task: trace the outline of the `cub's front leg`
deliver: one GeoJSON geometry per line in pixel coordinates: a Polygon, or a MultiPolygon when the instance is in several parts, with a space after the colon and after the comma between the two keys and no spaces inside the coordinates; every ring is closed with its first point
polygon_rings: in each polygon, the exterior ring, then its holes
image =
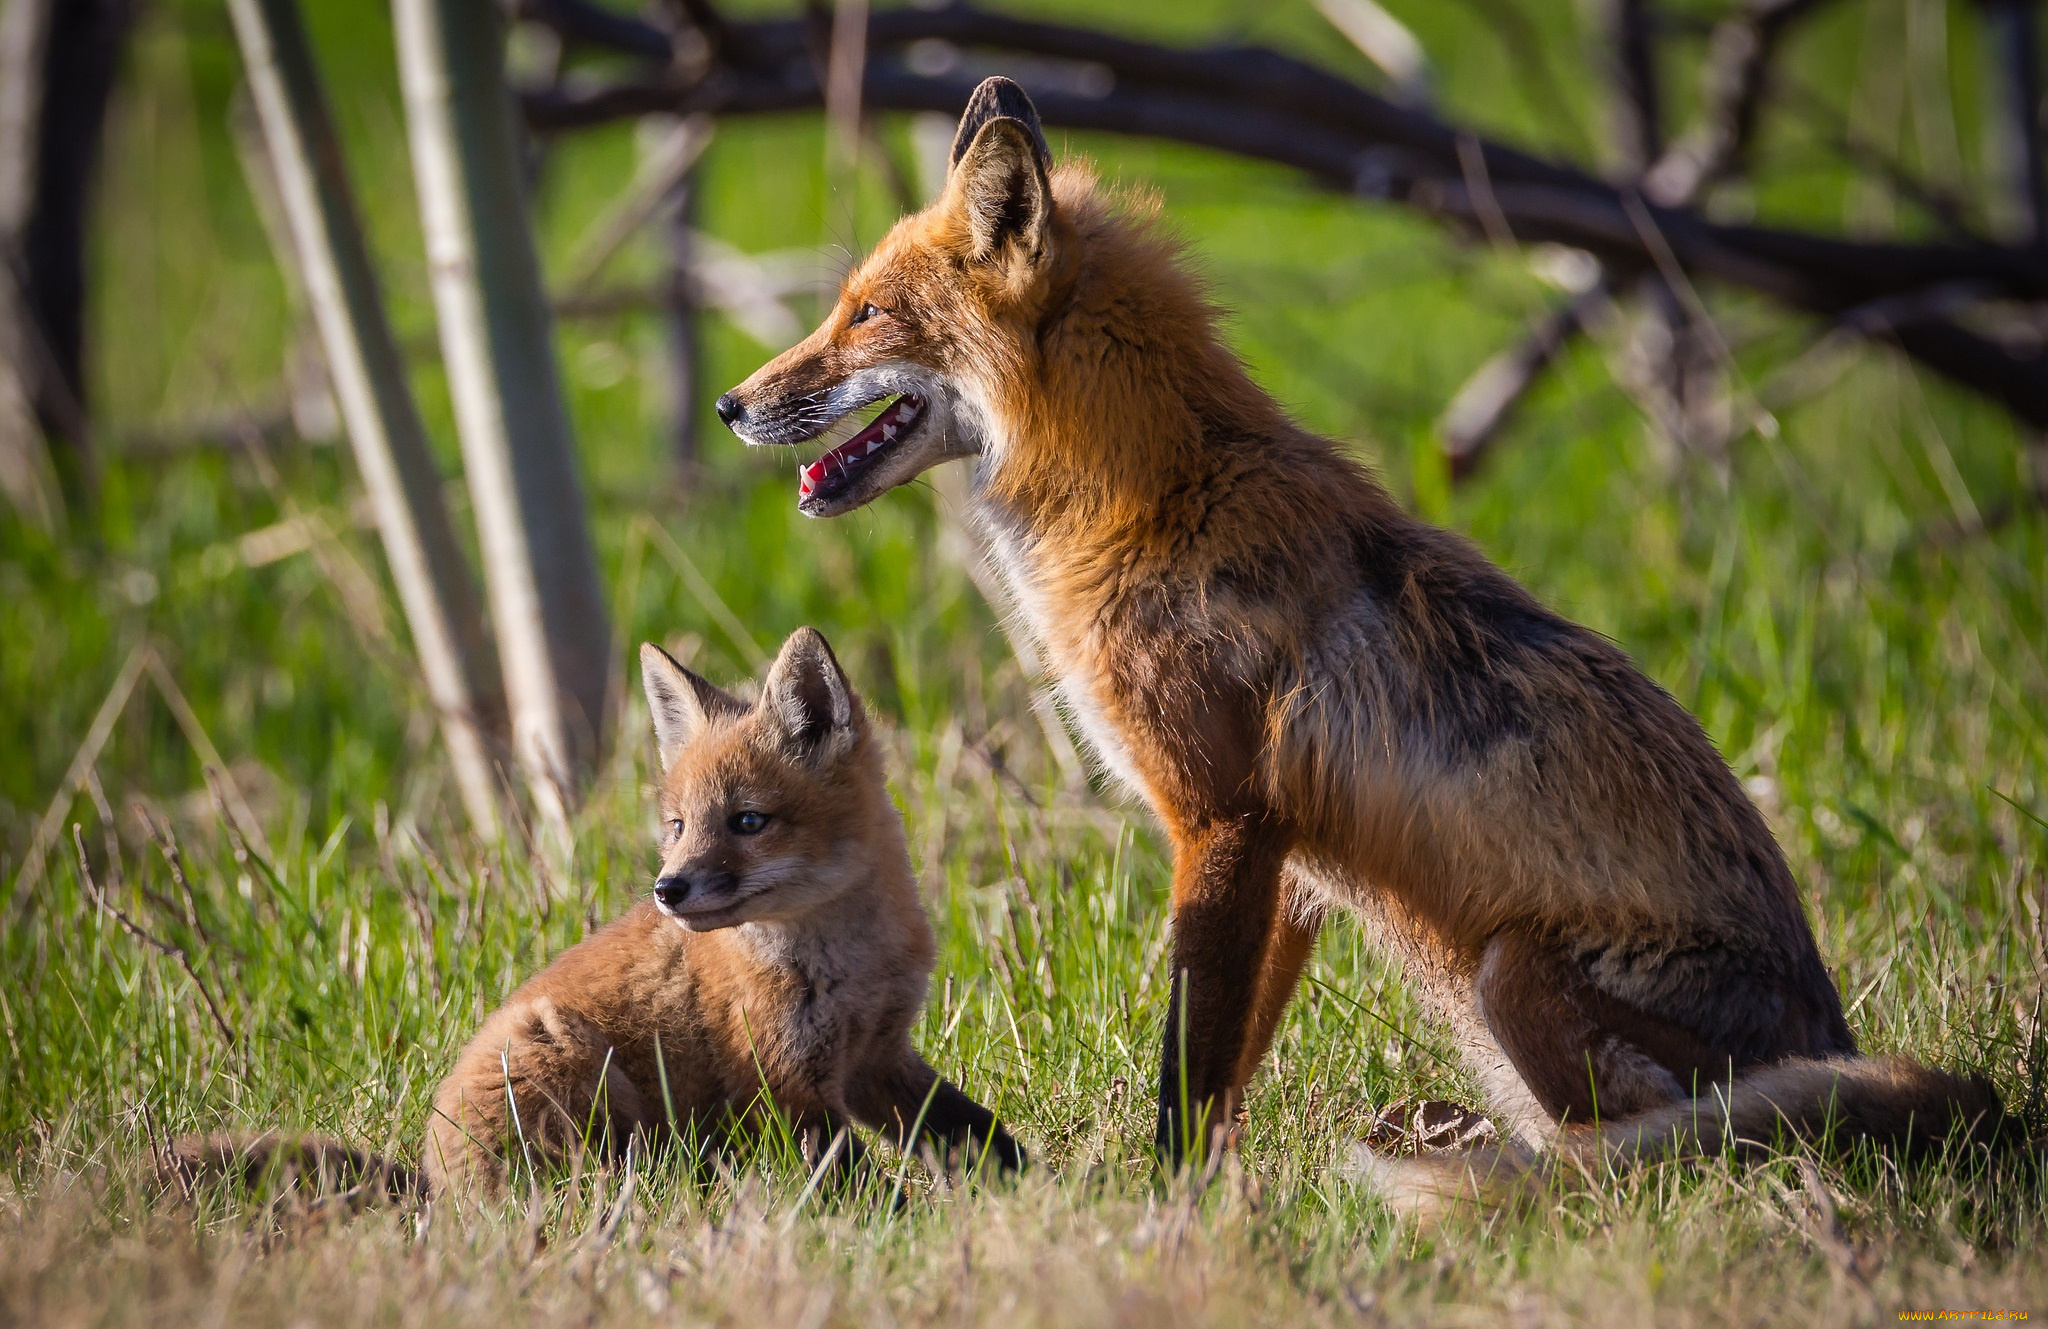
{"type": "Polygon", "coordinates": [[[799,1114],[794,1123],[798,1148],[807,1166],[833,1191],[846,1190],[855,1185],[870,1166],[866,1147],[842,1113],[824,1110],[814,1110],[799,1114]]]}
{"type": "Polygon", "coordinates": [[[907,1049],[899,1062],[855,1079],[849,1087],[849,1108],[859,1121],[885,1134],[906,1152],[918,1136],[935,1147],[944,1158],[962,1153],[972,1164],[991,1159],[1002,1172],[1012,1172],[1027,1166],[1027,1155],[991,1112],[941,1076],[915,1052],[907,1049]]]}

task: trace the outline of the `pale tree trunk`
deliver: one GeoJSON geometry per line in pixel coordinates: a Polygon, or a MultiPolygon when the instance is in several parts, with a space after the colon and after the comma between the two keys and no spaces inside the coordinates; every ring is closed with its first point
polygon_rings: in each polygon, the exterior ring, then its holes
{"type": "Polygon", "coordinates": [[[604,733],[610,637],[555,360],[550,317],[521,183],[513,102],[504,81],[502,17],[492,0],[392,0],[412,155],[442,345],[476,518],[515,744],[544,818],[566,845],[567,807],[598,759],[604,733]]]}
{"type": "Polygon", "coordinates": [[[53,535],[59,529],[62,513],[58,485],[35,414],[30,369],[36,331],[16,274],[23,271],[22,245],[35,195],[45,54],[54,0],[6,0],[0,7],[0,489],[23,521],[53,535]]]}
{"type": "Polygon", "coordinates": [[[340,148],[295,0],[228,0],[308,305],[313,313],[331,378],[447,746],[462,801],[474,828],[488,838],[497,833],[496,782],[488,737],[497,700],[495,672],[471,576],[446,508],[430,447],[386,313],[346,176],[340,148]]]}

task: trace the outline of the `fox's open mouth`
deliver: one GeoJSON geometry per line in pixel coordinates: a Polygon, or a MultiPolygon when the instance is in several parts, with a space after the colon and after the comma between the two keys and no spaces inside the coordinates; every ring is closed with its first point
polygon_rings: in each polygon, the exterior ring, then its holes
{"type": "Polygon", "coordinates": [[[799,491],[801,504],[823,504],[851,489],[859,476],[882,460],[913,431],[926,410],[925,401],[913,394],[903,394],[883,410],[876,418],[846,441],[801,469],[799,491]]]}
{"type": "Polygon", "coordinates": [[[710,931],[733,925],[742,921],[741,910],[763,892],[759,889],[724,894],[712,899],[690,899],[674,905],[657,899],[656,904],[659,911],[691,931],[710,931]]]}

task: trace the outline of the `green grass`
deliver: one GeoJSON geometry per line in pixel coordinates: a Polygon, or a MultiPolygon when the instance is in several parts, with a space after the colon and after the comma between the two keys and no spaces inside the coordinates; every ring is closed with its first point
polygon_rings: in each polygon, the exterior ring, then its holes
{"type": "MultiPolygon", "coordinates": [[[[650,749],[632,681],[613,754],[580,817],[573,866],[553,879],[519,846],[467,838],[402,637],[367,643],[315,556],[250,567],[236,541],[286,514],[245,458],[227,450],[148,459],[123,439],[272,403],[295,323],[223,127],[237,70],[224,13],[200,0],[153,6],[116,111],[95,254],[94,393],[109,456],[94,527],[61,544],[0,518],[0,871],[11,884],[43,809],[129,649],[153,642],[265,823],[271,858],[238,862],[172,710],[145,684],[97,764],[113,823],[83,797],[71,809],[108,897],[190,958],[235,1034],[224,1041],[183,968],[143,947],[85,898],[67,837],[0,944],[0,1320],[11,1323],[284,1322],[1182,1323],[1407,1321],[1623,1324],[1888,1321],[1899,1308],[2048,1308],[2047,1201],[2038,1170],[1899,1172],[1876,1160],[1653,1169],[1523,1217],[1418,1238],[1387,1218],[1332,1167],[1381,1106],[1398,1096],[1473,1097],[1393,973],[1335,925],[1253,1096],[1246,1149],[1205,1189],[1153,1175],[1150,1087],[1163,1008],[1166,858],[1143,811],[1061,783],[1016,665],[921,487],[831,524],[797,518],[790,459],[744,452],[713,427],[694,489],[673,487],[661,428],[661,328],[643,316],[564,326],[564,366],[620,643],[661,640],[717,679],[742,676],[749,655],[634,524],[644,515],[674,538],[760,645],[806,622],[826,631],[891,729],[896,784],[943,947],[920,1048],[1013,1122],[1043,1165],[1013,1189],[949,1190],[896,1161],[910,1201],[803,1197],[803,1170],[772,1147],[743,1154],[707,1183],[658,1162],[621,1207],[616,1173],[533,1191],[474,1227],[389,1209],[329,1223],[226,1195],[165,1193],[148,1179],[151,1133],[290,1123],[409,1153],[437,1077],[483,1013],[537,966],[643,891],[651,864],[650,749]],[[127,809],[139,799],[169,818],[185,853],[191,905],[127,809]]],[[[1662,463],[1596,341],[1561,364],[1477,483],[1450,491],[1427,430],[1457,382],[1551,297],[1517,261],[1465,246],[1403,214],[1317,195],[1283,173],[1173,148],[1076,136],[1112,177],[1160,190],[1258,377],[1311,425],[1351,441],[1413,508],[1469,534],[1552,604],[1613,637],[1699,716],[1773,821],[1865,1046],[1986,1072],[2039,1130],[2048,1060],[2041,1022],[2048,907],[2048,527],[2031,507],[1977,539],[1927,538],[2023,491],[2023,454],[2011,423],[1878,351],[1859,351],[1829,388],[1779,410],[1780,439],[1740,439],[1726,465],[1662,463]]],[[[416,385],[452,477],[457,452],[438,370],[386,30],[355,6],[309,6],[402,337],[422,349],[416,385]]],[[[878,177],[830,194],[817,125],[795,118],[724,126],[707,168],[706,226],[746,250],[868,244],[894,210],[878,177]]],[[[1599,110],[1577,77],[1558,112],[1476,5],[1413,9],[1452,107],[1553,150],[1582,152],[1599,110]]],[[[629,129],[560,148],[539,182],[544,250],[558,264],[633,164],[629,129]]],[[[1769,137],[1757,207],[1816,227],[1868,222],[1868,195],[1791,129],[1769,137]]],[[[1232,31],[1358,67],[1306,8],[1179,3],[1130,20],[1182,38],[1232,31]]],[[[1846,9],[1801,37],[1800,76],[1845,99],[1897,55],[1899,23],[1846,9]]],[[[356,485],[344,448],[281,446],[284,491],[384,586],[380,552],[347,518],[356,485]]],[[[1803,349],[1813,331],[1713,291],[1751,386],[1803,349]]],[[[736,382],[769,350],[713,320],[710,380],[736,382]]],[[[1552,62],[1575,72],[1581,37],[1564,6],[1536,7],[1552,62]]]]}

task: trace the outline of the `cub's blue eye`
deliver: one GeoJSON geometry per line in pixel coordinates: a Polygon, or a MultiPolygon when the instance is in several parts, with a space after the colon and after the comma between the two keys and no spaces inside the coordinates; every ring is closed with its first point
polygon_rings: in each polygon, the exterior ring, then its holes
{"type": "Polygon", "coordinates": [[[684,822],[679,819],[671,819],[663,824],[663,838],[670,840],[679,839],[685,830],[684,822]]]}
{"type": "Polygon", "coordinates": [[[849,326],[857,326],[882,313],[880,309],[871,303],[864,303],[849,321],[849,326]]]}
{"type": "Polygon", "coordinates": [[[757,811],[749,810],[734,814],[729,823],[732,830],[739,835],[755,835],[765,828],[769,821],[768,815],[757,811]]]}

